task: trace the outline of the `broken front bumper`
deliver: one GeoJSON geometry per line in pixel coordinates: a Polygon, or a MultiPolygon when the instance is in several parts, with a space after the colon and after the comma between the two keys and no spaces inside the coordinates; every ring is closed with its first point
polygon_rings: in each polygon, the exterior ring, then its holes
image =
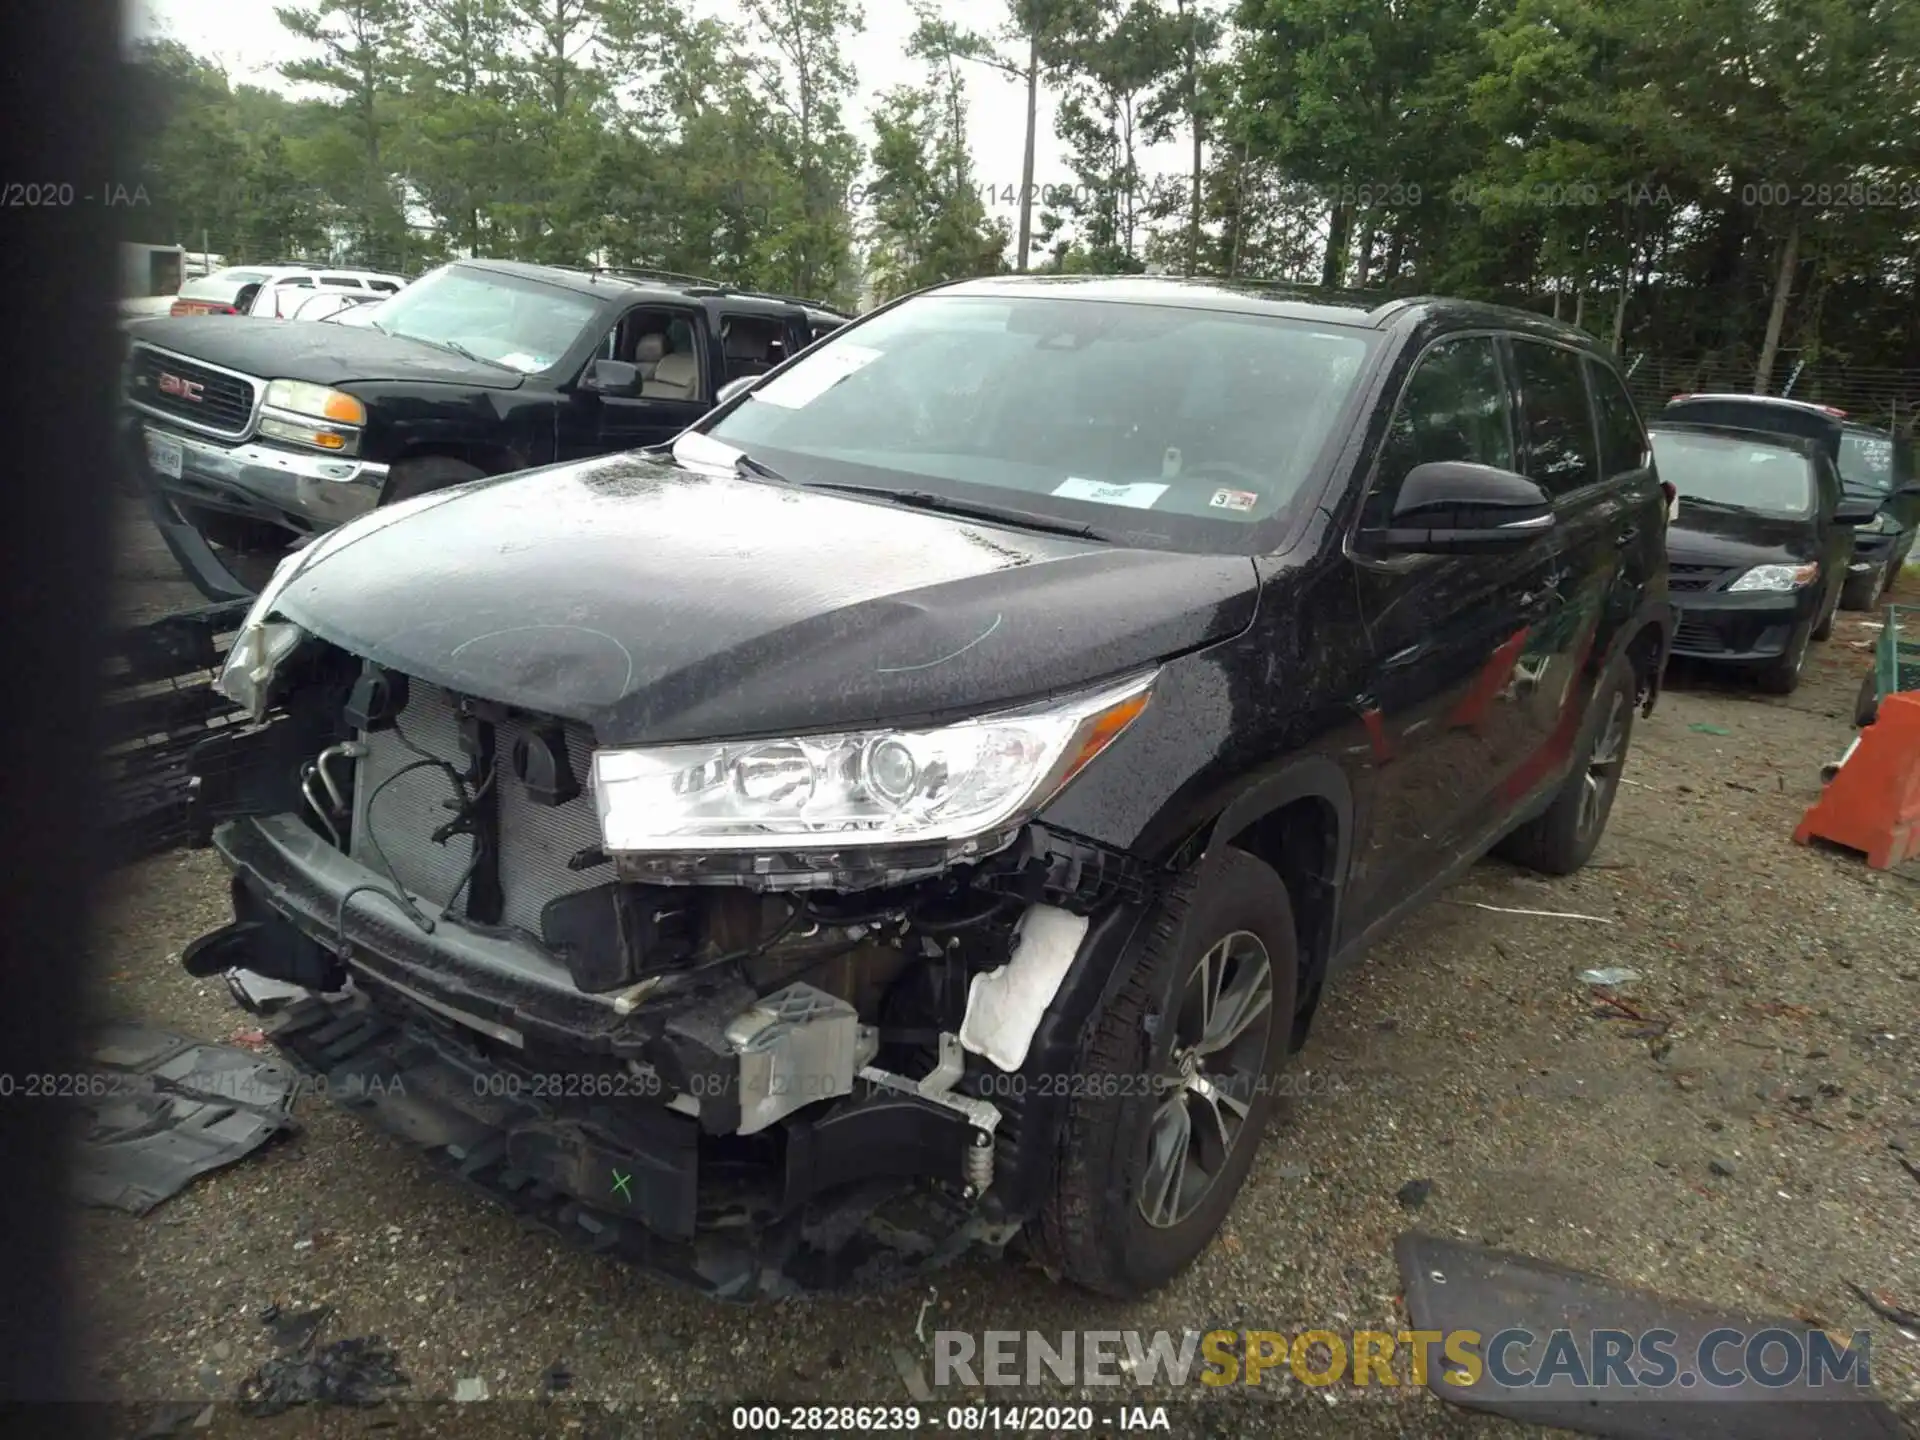
{"type": "Polygon", "coordinates": [[[271,1038],[334,1099],[435,1153],[446,1165],[524,1215],[718,1297],[738,1299],[880,1284],[949,1259],[972,1246],[1002,1247],[1041,1203],[1069,1087],[1047,1079],[1073,1073],[1081,1028],[1118,968],[1112,963],[1138,915],[1118,906],[1091,928],[1033,1039],[1017,1084],[967,1085],[968,1061],[954,1036],[932,1037],[941,1062],[928,1077],[891,1075],[862,1060],[842,1093],[802,1094],[767,1118],[768,1072],[801,1051],[768,1050],[741,1021],[769,1004],[731,978],[668,999],[580,993],[563,965],[530,938],[434,914],[431,934],[363,887],[386,883],[287,814],[224,822],[212,838],[234,871],[236,923],[203,938],[182,959],[198,975],[245,969],[326,991],[289,1009],[271,1038]]]}

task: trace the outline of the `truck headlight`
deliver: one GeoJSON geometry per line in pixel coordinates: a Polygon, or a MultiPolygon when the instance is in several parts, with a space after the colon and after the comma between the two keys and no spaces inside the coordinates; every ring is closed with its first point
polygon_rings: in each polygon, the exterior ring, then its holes
{"type": "Polygon", "coordinates": [[[1776,564],[1756,566],[1748,570],[1729,587],[1729,592],[1789,592],[1813,583],[1819,577],[1820,567],[1816,562],[1797,566],[1776,564]]]}
{"type": "Polygon", "coordinates": [[[883,729],[778,739],[596,751],[590,779],[605,846],[610,855],[655,855],[669,852],[846,850],[857,847],[959,845],[1005,834],[1036,812],[1130,725],[1149,703],[1153,677],[1148,675],[1050,704],[922,730],[883,729]]]}
{"type": "Polygon", "coordinates": [[[262,436],[308,447],[343,454],[352,454],[357,449],[360,428],[366,423],[365,405],[355,397],[327,387],[299,381],[277,379],[269,382],[264,397],[259,429],[262,436]]]}
{"type": "Polygon", "coordinates": [[[278,667],[306,637],[306,632],[295,623],[270,618],[273,607],[301,564],[311,556],[304,548],[281,559],[267,585],[259,592],[237,634],[215,685],[216,691],[246,711],[256,723],[265,716],[273,678],[278,667]]]}

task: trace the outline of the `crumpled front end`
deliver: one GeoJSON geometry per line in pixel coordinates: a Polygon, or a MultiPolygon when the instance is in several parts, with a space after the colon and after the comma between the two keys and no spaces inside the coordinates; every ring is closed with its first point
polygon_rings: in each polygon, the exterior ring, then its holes
{"type": "Polygon", "coordinates": [[[595,738],[583,725],[468,697],[385,670],[312,639],[281,661],[260,723],[203,745],[195,758],[195,820],[233,869],[234,921],[191,946],[183,961],[197,975],[227,974],[243,1003],[258,1003],[258,976],[299,988],[271,1035],[336,1100],[419,1144],[519,1213],[717,1296],[743,1298],[880,1283],[980,1246],[1003,1247],[1041,1205],[1080,1033],[1147,897],[1133,862],[1025,819],[980,844],[760,853],[750,847],[643,860],[612,852],[593,788],[595,738]]]}

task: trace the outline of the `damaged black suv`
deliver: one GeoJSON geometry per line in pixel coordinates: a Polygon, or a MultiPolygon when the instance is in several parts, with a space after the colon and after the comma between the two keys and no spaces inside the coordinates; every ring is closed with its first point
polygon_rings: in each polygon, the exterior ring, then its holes
{"type": "Polygon", "coordinates": [[[254,603],[221,682],[256,722],[199,750],[194,805],[233,872],[234,921],[191,946],[183,963],[259,1004],[260,976],[303,987],[273,1038],[328,1089],[528,1216],[713,1294],[739,1299],[882,1281],[1018,1237],[1058,1275],[1118,1296],[1163,1284],[1206,1248],[1245,1178],[1330,974],[1489,848],[1550,874],[1581,867],[1606,826],[1636,713],[1653,705],[1670,631],[1663,496],[1641,424],[1612,361],[1584,334],[1533,315],[1444,300],[1314,300],[1197,282],[1003,279],[946,286],[883,308],[774,370],[667,446],[475,482],[379,510],[289,556],[254,603]]]}

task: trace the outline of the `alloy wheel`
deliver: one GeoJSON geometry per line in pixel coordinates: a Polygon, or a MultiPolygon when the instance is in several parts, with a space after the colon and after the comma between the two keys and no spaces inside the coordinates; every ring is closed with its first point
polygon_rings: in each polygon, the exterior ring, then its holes
{"type": "Polygon", "coordinates": [[[1585,835],[1590,833],[1601,817],[1608,797],[1617,786],[1625,759],[1628,705],[1628,696],[1616,690],[1612,697],[1606,720],[1591,752],[1584,773],[1579,815],[1579,834],[1585,835]]]}
{"type": "Polygon", "coordinates": [[[1161,1229],[1178,1225],[1201,1204],[1242,1140],[1265,1065],[1273,1022],[1274,978],[1267,946],[1252,932],[1236,931],[1215,942],[1192,971],[1177,1004],[1169,1063],[1156,1088],[1158,1103],[1149,1126],[1147,1165],[1139,1188],[1138,1206],[1147,1223],[1161,1229]]]}

